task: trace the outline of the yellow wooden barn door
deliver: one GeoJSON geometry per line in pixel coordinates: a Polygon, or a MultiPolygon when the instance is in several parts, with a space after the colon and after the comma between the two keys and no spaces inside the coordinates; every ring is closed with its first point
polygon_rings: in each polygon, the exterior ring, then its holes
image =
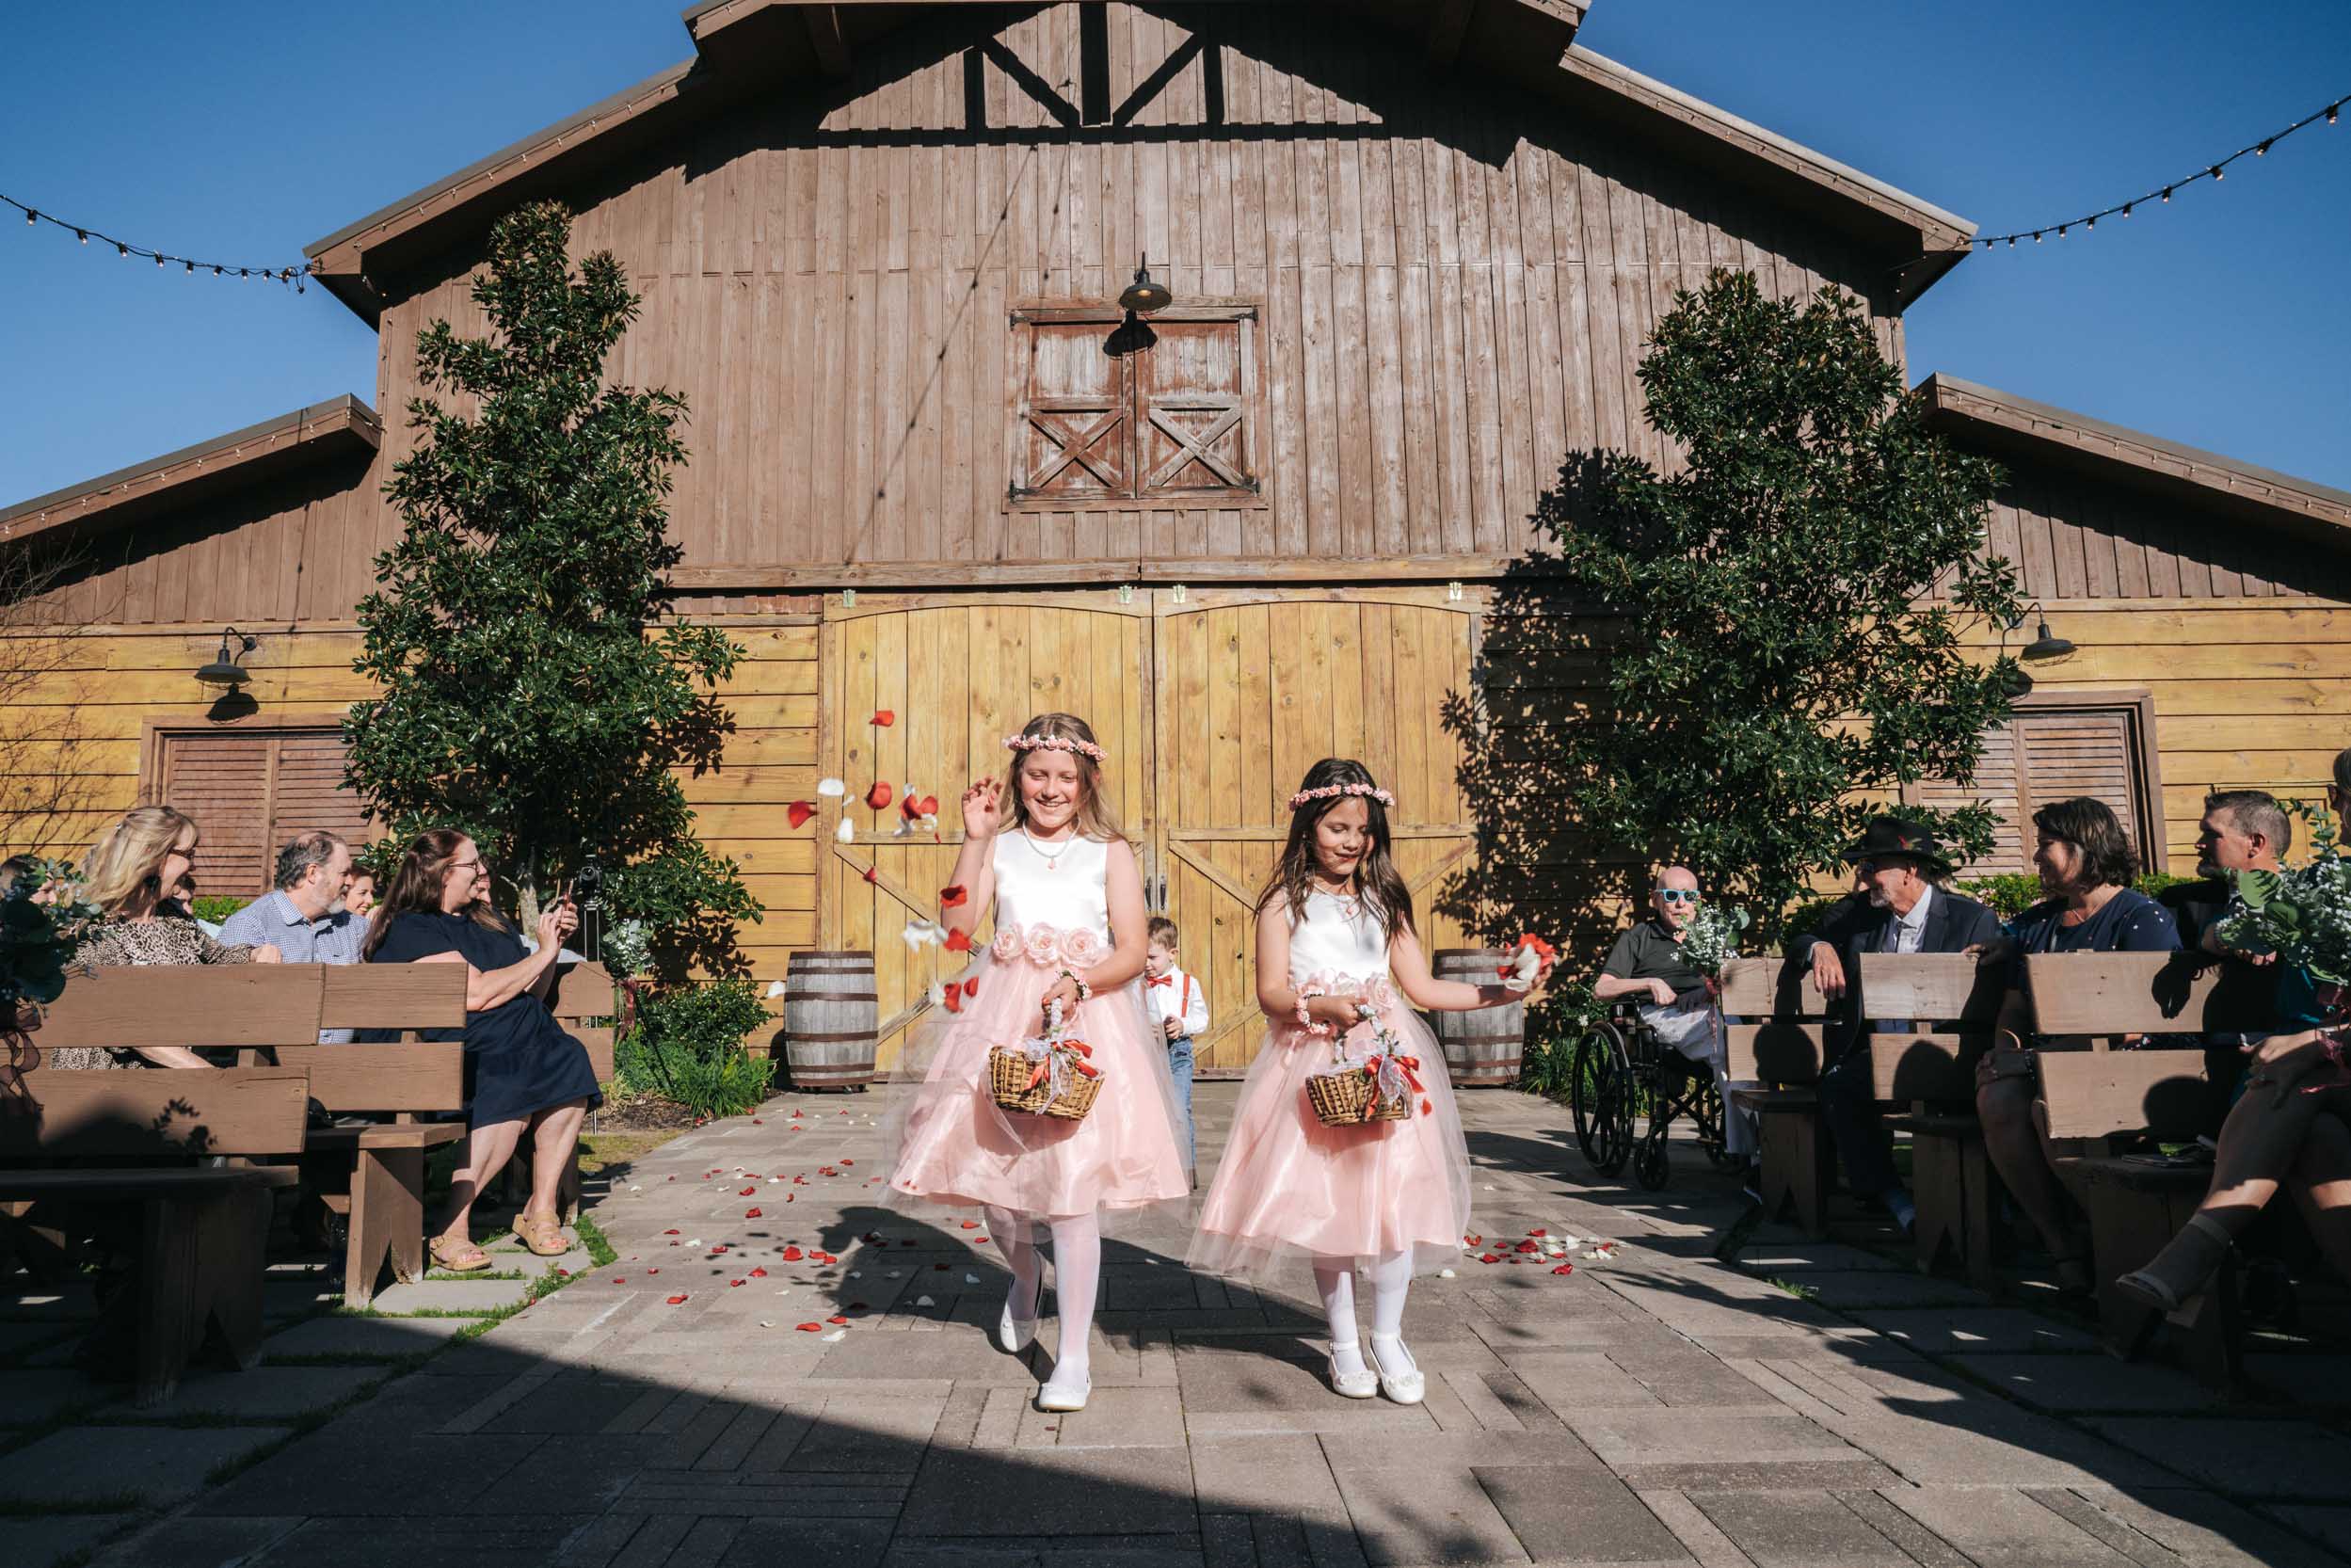
{"type": "Polygon", "coordinates": [[[1399,800],[1391,821],[1399,868],[1414,889],[1421,938],[1427,948],[1464,945],[1459,924],[1430,910],[1431,896],[1475,850],[1474,829],[1457,780],[1459,745],[1441,719],[1447,695],[1468,696],[1477,632],[1476,600],[1453,600],[1439,590],[1187,591],[1180,603],[1172,590],[1155,594],[1159,742],[1160,900],[1181,929],[1182,962],[1207,986],[1213,1020],[1195,1059],[1198,1071],[1230,1075],[1245,1068],[1262,1035],[1251,966],[1252,908],[1275,862],[1289,824],[1288,798],[1312,762],[1331,755],[1359,758],[1399,800]]]}
{"type": "Polygon", "coordinates": [[[934,946],[912,948],[904,938],[909,922],[932,918],[962,841],[959,795],[975,777],[1002,775],[1009,759],[1000,743],[1038,712],[1064,711],[1087,719],[1109,755],[1106,778],[1120,824],[1140,845],[1150,842],[1149,792],[1153,776],[1148,601],[1125,605],[1108,594],[891,599],[859,595],[853,605],[828,595],[823,652],[825,690],[819,745],[825,774],[842,779],[848,793],[818,818],[820,946],[874,953],[882,1032],[880,1064],[893,1066],[903,1030],[926,1009],[929,985],[960,970],[968,960],[934,946]],[[900,804],[908,790],[938,797],[937,829],[904,832],[900,804]],[[876,780],[890,784],[893,799],[879,811],[865,806],[866,794],[876,780]],[[855,841],[840,842],[836,828],[846,818],[855,841]]]}

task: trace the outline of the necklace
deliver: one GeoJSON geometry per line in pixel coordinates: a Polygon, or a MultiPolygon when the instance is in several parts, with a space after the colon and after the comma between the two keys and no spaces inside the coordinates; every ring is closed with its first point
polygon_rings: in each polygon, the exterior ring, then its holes
{"type": "Polygon", "coordinates": [[[1325,885],[1318,875],[1315,881],[1314,889],[1339,904],[1344,917],[1351,920],[1361,914],[1361,897],[1352,890],[1351,880],[1340,885],[1349,890],[1336,890],[1325,885]]]}
{"type": "Polygon", "coordinates": [[[1078,840],[1075,835],[1062,843],[1058,853],[1048,854],[1024,825],[1021,829],[1022,835],[1037,856],[1045,862],[1048,872],[1057,872],[1060,861],[1078,840]]]}

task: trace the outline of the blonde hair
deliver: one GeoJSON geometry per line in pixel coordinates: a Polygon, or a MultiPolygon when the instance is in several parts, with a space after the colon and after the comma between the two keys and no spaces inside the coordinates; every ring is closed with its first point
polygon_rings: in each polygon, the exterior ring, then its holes
{"type": "MultiPolygon", "coordinates": [[[[1019,786],[1020,770],[1032,757],[1066,755],[1076,765],[1083,795],[1074,818],[1078,835],[1097,841],[1123,841],[1124,838],[1113,810],[1103,797],[1100,764],[1082,751],[1016,750],[1005,777],[1008,827],[1025,829],[1028,815],[1019,786]]],[[[1052,712],[1033,716],[1020,730],[1020,737],[1049,737],[1097,746],[1092,728],[1081,719],[1065,713],[1052,712]]]]}
{"type": "Polygon", "coordinates": [[[111,917],[143,888],[159,900],[167,890],[160,886],[160,871],[166,857],[185,838],[192,848],[200,828],[193,819],[167,806],[148,806],[132,808],[91,848],[81,868],[87,897],[111,917]]]}

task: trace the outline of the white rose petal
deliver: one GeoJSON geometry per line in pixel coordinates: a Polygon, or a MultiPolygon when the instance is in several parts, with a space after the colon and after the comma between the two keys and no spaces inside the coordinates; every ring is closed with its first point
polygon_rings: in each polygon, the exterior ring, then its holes
{"type": "Polygon", "coordinates": [[[838,1341],[846,1336],[846,1328],[839,1328],[821,1336],[821,1342],[830,1343],[838,1341]]]}
{"type": "Polygon", "coordinates": [[[848,1272],[848,1277],[854,1279],[861,1277],[861,1271],[853,1270],[848,1272]]]}
{"type": "Polygon", "coordinates": [[[785,985],[782,981],[778,980],[770,983],[763,995],[768,999],[775,999],[782,997],[785,993],[785,985]]]}
{"type": "Polygon", "coordinates": [[[936,1304],[935,1299],[927,1294],[918,1298],[913,1304],[920,1308],[927,1308],[936,1304]]]}
{"type": "Polygon", "coordinates": [[[976,1285],[980,1282],[978,1275],[968,1273],[964,1275],[964,1282],[968,1285],[976,1285]]]}
{"type": "Polygon", "coordinates": [[[760,1320],[760,1326],[763,1328],[773,1328],[776,1326],[775,1320],[760,1320]]]}
{"type": "Polygon", "coordinates": [[[1457,1277],[1456,1271],[1450,1268],[1447,1268],[1439,1270],[1439,1278],[1452,1278],[1457,1277]]]}
{"type": "Polygon", "coordinates": [[[856,834],[854,824],[845,816],[837,827],[836,837],[839,842],[851,843],[855,841],[856,834]]]}
{"type": "Polygon", "coordinates": [[[817,792],[820,796],[839,798],[845,795],[845,783],[838,777],[826,777],[820,780],[817,786],[817,792]]]}

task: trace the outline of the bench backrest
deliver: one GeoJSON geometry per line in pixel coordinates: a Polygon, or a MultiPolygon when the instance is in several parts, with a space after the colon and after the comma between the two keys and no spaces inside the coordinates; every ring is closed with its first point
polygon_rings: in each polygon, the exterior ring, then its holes
{"type": "Polygon", "coordinates": [[[280,1067],[303,1069],[309,1076],[311,1096],[329,1112],[453,1112],[464,1109],[464,1048],[461,1041],[280,1047],[270,1053],[280,1067]]]}
{"type": "Polygon", "coordinates": [[[276,1155],[303,1146],[308,1085],[302,1070],[280,1068],[84,1071],[41,1066],[18,1078],[15,1088],[0,1097],[0,1160],[21,1161],[71,1156],[104,1159],[276,1155]]]}
{"type": "Polygon", "coordinates": [[[1799,1086],[1817,1082],[1822,1066],[1829,1003],[1813,983],[1806,959],[1773,957],[1735,959],[1722,969],[1720,1004],[1726,1016],[1743,1020],[1727,1028],[1728,1077],[1733,1080],[1799,1086]]]}
{"type": "Polygon", "coordinates": [[[2044,1035],[2061,1036],[2265,1032],[2275,1028],[2276,969],[2218,960],[2199,952],[2031,954],[2026,958],[2036,1029],[2044,1035]]]}
{"type": "Polygon", "coordinates": [[[466,968],[463,965],[408,963],[327,966],[320,1022],[322,1028],[414,1031],[462,1029],[466,1021],[466,968]]]}
{"type": "Polygon", "coordinates": [[[47,1010],[37,1041],[45,1048],[241,1048],[315,1044],[320,1024],[324,966],[239,965],[107,968],[72,976],[59,1000],[47,1010]]]}
{"type": "Polygon", "coordinates": [[[1907,1020],[1919,1027],[1901,1032],[1871,1032],[1869,1042],[1874,1097],[1883,1102],[1943,1102],[1973,1100],[1975,1064],[1990,1044],[1991,1032],[2007,994],[2007,962],[1983,963],[1972,955],[1953,953],[1864,953],[1860,956],[1860,993],[1863,1018],[1872,1026],[1883,1020],[1907,1020]]]}
{"type": "Polygon", "coordinates": [[[2201,1129],[2211,1106],[2202,1048],[2111,1049],[2108,1043],[2117,1035],[2247,1032],[2271,1028],[2274,979],[2248,966],[2224,964],[2195,952],[2031,954],[2026,958],[2036,1030],[2045,1036],[2088,1040],[2088,1049],[2045,1049],[2035,1053],[2052,1139],[2086,1139],[2143,1130],[2185,1138],[2201,1129]]]}
{"type": "Polygon", "coordinates": [[[583,1019],[615,1017],[619,1010],[616,982],[607,968],[599,963],[559,964],[547,1004],[560,1024],[585,1047],[599,1082],[609,1082],[614,1075],[615,1032],[610,1025],[588,1026],[583,1019]]]}

